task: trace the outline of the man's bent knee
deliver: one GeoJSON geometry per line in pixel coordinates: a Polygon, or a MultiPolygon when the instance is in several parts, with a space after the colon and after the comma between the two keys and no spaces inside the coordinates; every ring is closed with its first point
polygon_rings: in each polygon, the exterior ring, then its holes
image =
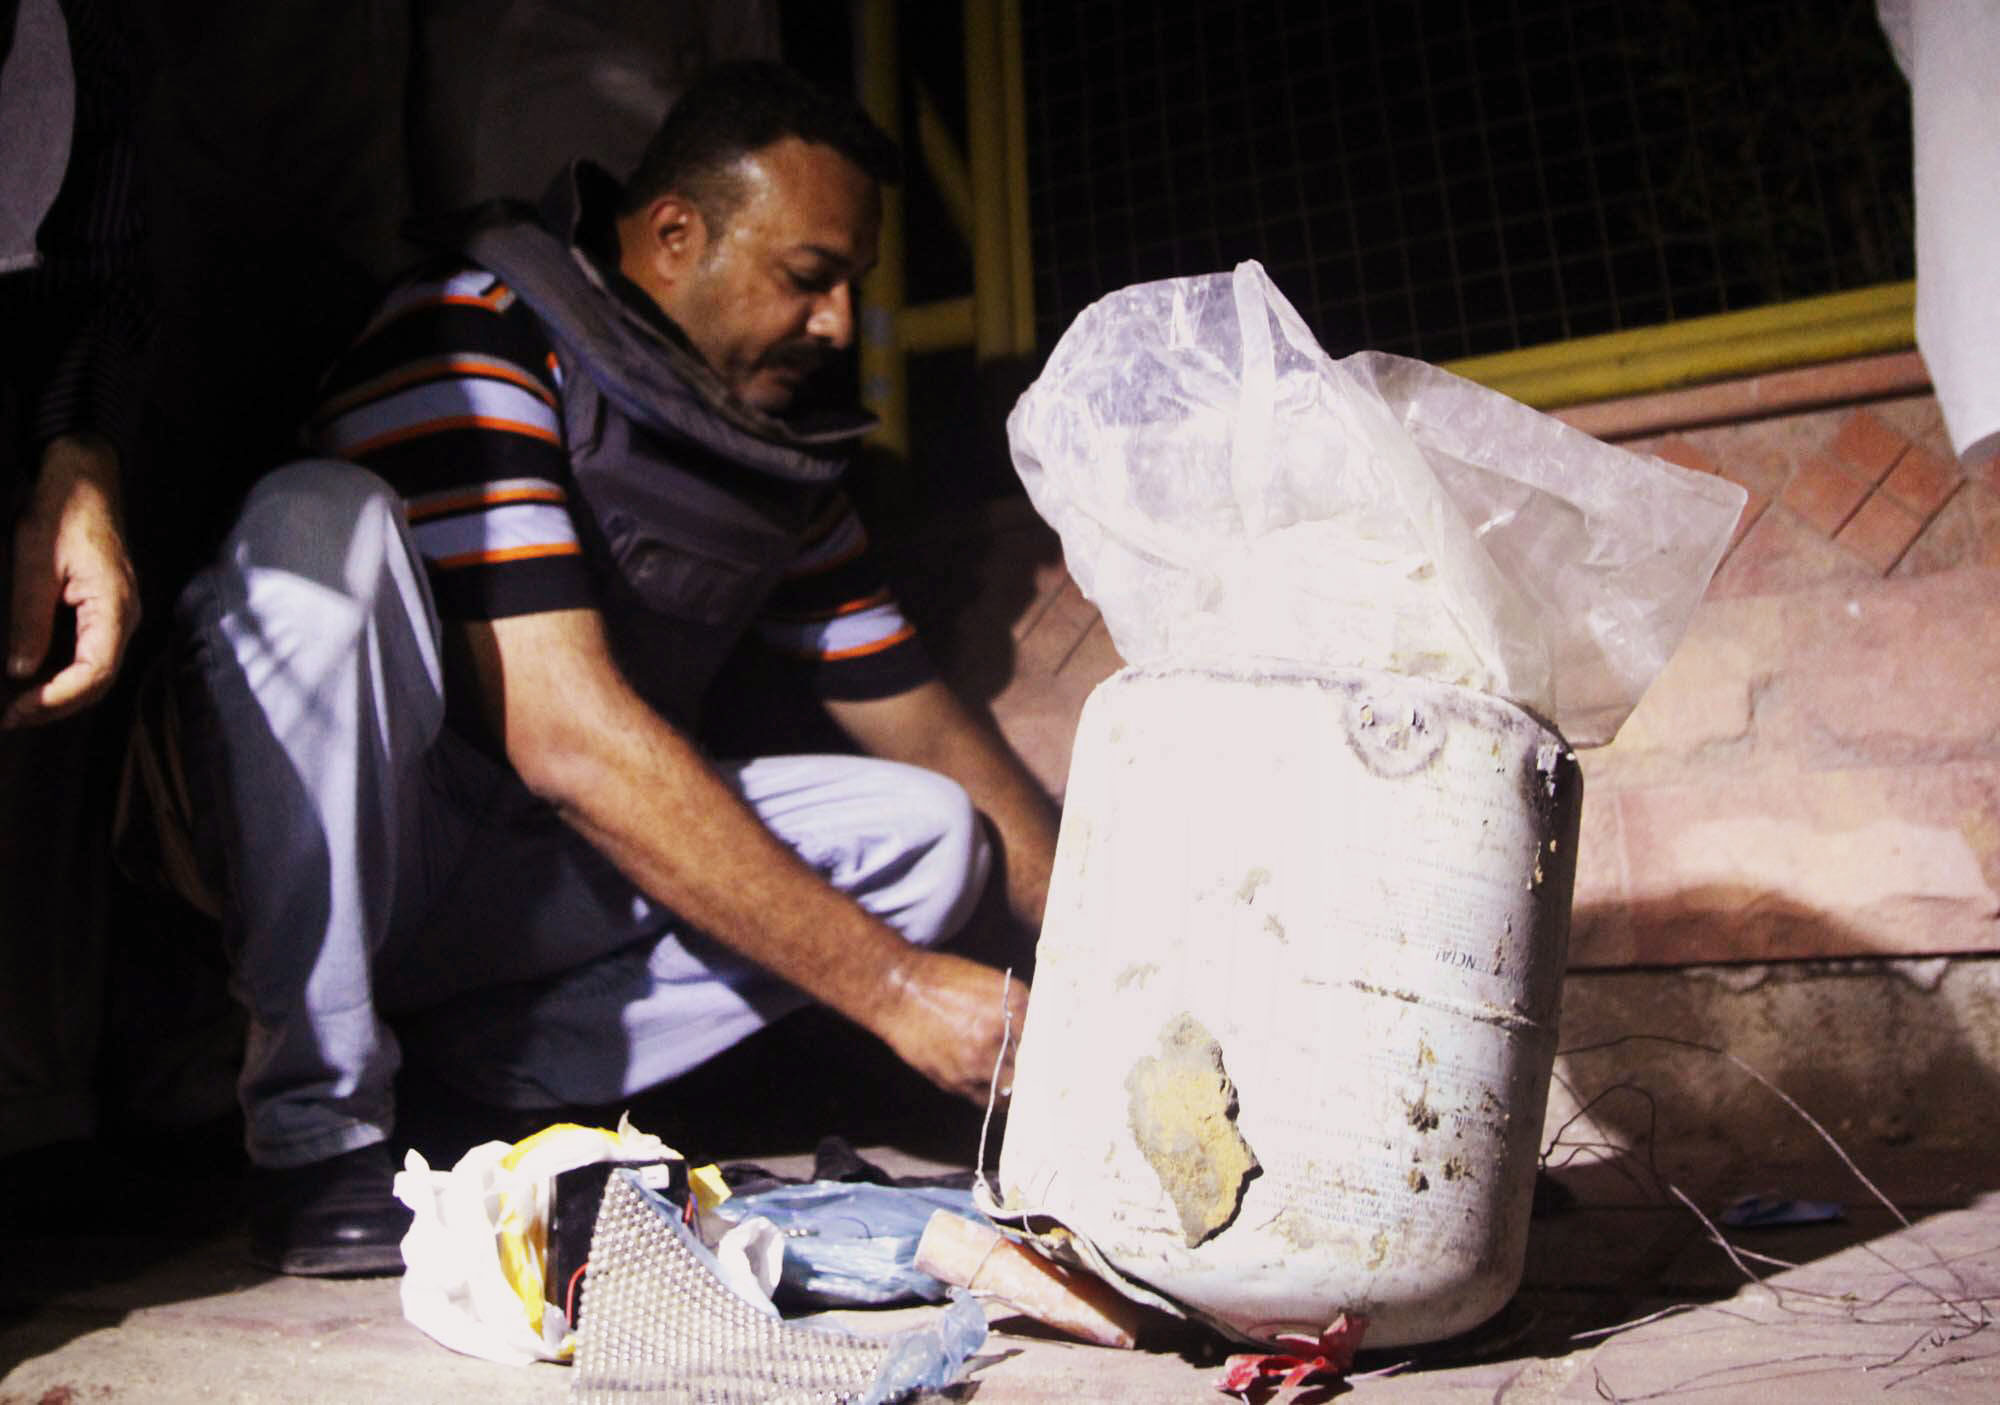
{"type": "Polygon", "coordinates": [[[911,939],[927,943],[944,940],[955,934],[971,916],[989,876],[992,858],[985,823],[965,791],[955,781],[933,772],[909,766],[899,796],[912,829],[932,837],[922,845],[917,884],[928,893],[906,930],[911,939]]]}
{"type": "Polygon", "coordinates": [[[890,760],[844,756],[772,756],[743,763],[734,773],[741,792],[768,827],[839,888],[900,929],[909,940],[928,944],[951,936],[971,914],[985,882],[990,861],[984,825],[964,790],[954,781],[931,771],[890,760]]]}
{"type": "Polygon", "coordinates": [[[398,496],[380,477],[356,466],[332,460],[308,460],[285,465],[259,480],[247,497],[224,554],[225,567],[282,569],[349,596],[372,595],[384,564],[396,565],[410,554],[398,496]]]}

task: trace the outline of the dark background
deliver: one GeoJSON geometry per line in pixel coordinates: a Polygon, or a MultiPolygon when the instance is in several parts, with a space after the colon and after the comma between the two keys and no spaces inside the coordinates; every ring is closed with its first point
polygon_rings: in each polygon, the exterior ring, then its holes
{"type": "MultiPolygon", "coordinates": [[[[1905,279],[1913,275],[1907,90],[1868,0],[1243,0],[1164,6],[1152,0],[1026,0],[1024,18],[1038,342],[1044,353],[1083,305],[1131,282],[1225,270],[1244,258],[1259,259],[1333,354],[1369,347],[1440,361],[1905,279]]],[[[963,134],[963,63],[957,4],[903,6],[903,64],[963,134]]],[[[913,159],[909,197],[911,301],[964,294],[970,285],[970,259],[913,159]]],[[[842,7],[806,2],[784,11],[787,55],[827,82],[851,82],[842,7]]]]}

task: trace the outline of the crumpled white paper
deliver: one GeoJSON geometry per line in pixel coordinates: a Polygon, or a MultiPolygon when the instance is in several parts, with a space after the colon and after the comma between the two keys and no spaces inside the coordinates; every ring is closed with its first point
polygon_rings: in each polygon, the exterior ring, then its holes
{"type": "MultiPolygon", "coordinates": [[[[784,1234],[770,1220],[760,1216],[752,1216],[728,1227],[710,1247],[714,1250],[722,1279],[739,1296],[752,1303],[768,1302],[781,1279],[785,1244],[784,1234]]],[[[705,1243],[711,1217],[706,1217],[702,1225],[705,1243]]]]}
{"type": "Polygon", "coordinates": [[[394,1193],[416,1216],[401,1245],[406,1267],[400,1285],[404,1316],[437,1342],[455,1351],[508,1365],[569,1358],[573,1345],[563,1312],[543,1299],[551,1183],[557,1173],[603,1160],[638,1161],[679,1159],[658,1137],[634,1130],[625,1118],[615,1132],[559,1123],[515,1144],[493,1141],[472,1148],[448,1171],[435,1170],[413,1149],[394,1181],[394,1193]]]}
{"type": "Polygon", "coordinates": [[[1746,497],[1742,487],[1606,444],[1547,415],[1428,364],[1372,351],[1332,360],[1257,263],[1226,273],[1137,285],[1104,297],[1077,316],[1007,421],[1014,463],[1036,509],[1060,534],[1070,575],[1099,609],[1125,663],[1245,669],[1370,667],[1471,687],[1506,698],[1552,723],[1575,746],[1608,742],[1677,645],[1728,543],[1746,497]]]}

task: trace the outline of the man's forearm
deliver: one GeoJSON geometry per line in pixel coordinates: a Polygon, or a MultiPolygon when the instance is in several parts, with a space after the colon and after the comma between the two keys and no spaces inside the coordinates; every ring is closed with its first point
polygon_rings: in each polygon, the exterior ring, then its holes
{"type": "Polygon", "coordinates": [[[898,933],[828,884],[767,830],[691,744],[634,698],[623,716],[601,716],[591,735],[570,738],[560,759],[545,756],[530,781],[572,825],[640,888],[702,931],[867,1028],[876,1029],[905,972],[911,949],[898,933]]]}
{"type": "Polygon", "coordinates": [[[595,612],[569,611],[463,626],[455,637],[467,650],[487,720],[525,782],[643,891],[701,931],[867,1029],[931,1081],[968,1097],[983,1097],[1010,1018],[1019,1022],[1026,990],[1006,990],[999,972],[955,956],[918,947],[826,881],[774,836],[688,741],[631,691],[610,660],[595,612]]]}

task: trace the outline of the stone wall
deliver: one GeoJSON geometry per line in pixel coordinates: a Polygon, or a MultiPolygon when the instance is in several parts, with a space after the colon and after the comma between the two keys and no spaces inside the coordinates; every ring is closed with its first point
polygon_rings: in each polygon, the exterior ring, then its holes
{"type": "Polygon", "coordinates": [[[2000,472],[1963,472],[1946,445],[1935,401],[1921,394],[1632,440],[1628,446],[1737,481],[1752,493],[1736,538],[1682,646],[1612,745],[1582,754],[1587,787],[1571,965],[1580,967],[1890,953],[1906,955],[2000,950],[2000,583],[2000,472]]]}
{"type": "MultiPolygon", "coordinates": [[[[1746,1169],[1791,1161],[1840,1171],[1821,1130],[1872,1173],[1888,1157],[1983,1149],[1990,1169],[2000,1136],[1991,1111],[2000,1092],[2000,960],[1976,955],[1739,963],[1571,972],[1564,988],[1558,1058],[1542,1142],[1555,1164],[1592,1163],[1620,1150],[1648,1159],[1733,1163],[1746,1169]]],[[[1840,1194],[1860,1197],[1851,1181],[1840,1194]]]]}

